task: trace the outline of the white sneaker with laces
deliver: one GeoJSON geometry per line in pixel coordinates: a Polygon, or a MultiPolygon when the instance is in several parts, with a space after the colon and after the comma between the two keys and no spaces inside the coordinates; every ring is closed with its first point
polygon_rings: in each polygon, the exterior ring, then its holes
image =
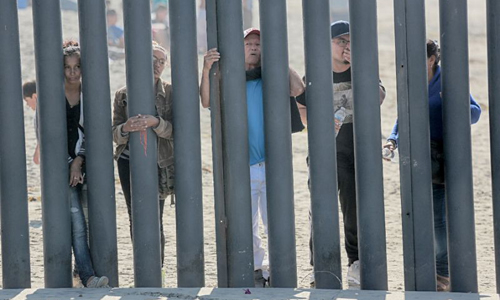
{"type": "Polygon", "coordinates": [[[92,276],[87,283],[87,288],[109,288],[108,284],[109,280],[106,276],[96,277],[98,276],[92,276]]]}
{"type": "Polygon", "coordinates": [[[359,259],[351,264],[348,269],[347,276],[348,288],[351,289],[360,289],[360,272],[359,259]]]}

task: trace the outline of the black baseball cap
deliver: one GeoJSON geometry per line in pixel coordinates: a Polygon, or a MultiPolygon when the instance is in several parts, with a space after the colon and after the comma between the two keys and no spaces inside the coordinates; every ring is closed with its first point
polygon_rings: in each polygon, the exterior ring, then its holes
{"type": "Polygon", "coordinates": [[[344,35],[349,34],[349,22],[341,20],[339,21],[333,22],[330,27],[331,27],[331,38],[333,39],[340,36],[344,35]]]}

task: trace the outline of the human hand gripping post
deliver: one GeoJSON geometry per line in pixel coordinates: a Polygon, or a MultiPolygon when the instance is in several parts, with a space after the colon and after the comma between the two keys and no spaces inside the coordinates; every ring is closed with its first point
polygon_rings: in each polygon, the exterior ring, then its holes
{"type": "Polygon", "coordinates": [[[382,156],[383,160],[388,161],[397,162],[397,158],[395,150],[396,150],[396,145],[394,141],[392,140],[388,140],[388,142],[383,146],[382,151],[382,156]]]}

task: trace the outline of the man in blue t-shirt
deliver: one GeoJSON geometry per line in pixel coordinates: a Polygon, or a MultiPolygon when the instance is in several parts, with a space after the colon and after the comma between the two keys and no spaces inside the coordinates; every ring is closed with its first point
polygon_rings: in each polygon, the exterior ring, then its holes
{"type": "MultiPolygon", "coordinates": [[[[250,168],[252,211],[253,237],[254,266],[255,272],[254,277],[256,287],[264,287],[269,275],[267,269],[268,263],[265,259],[265,250],[262,246],[261,239],[258,232],[259,226],[258,214],[260,214],[264,227],[265,234],[267,235],[267,205],[266,186],[265,163],[265,142],[264,119],[263,96],[261,70],[260,31],[255,28],[250,28],[244,31],[245,68],[246,72],[246,90],[248,125],[249,156],[250,168]]],[[[210,106],[209,92],[210,88],[209,81],[209,74],[212,64],[220,59],[220,55],[215,48],[209,50],[205,55],[200,91],[202,106],[206,108],[210,106]]],[[[290,96],[296,96],[302,94],[304,90],[304,85],[300,77],[294,70],[290,68],[290,96]]]]}

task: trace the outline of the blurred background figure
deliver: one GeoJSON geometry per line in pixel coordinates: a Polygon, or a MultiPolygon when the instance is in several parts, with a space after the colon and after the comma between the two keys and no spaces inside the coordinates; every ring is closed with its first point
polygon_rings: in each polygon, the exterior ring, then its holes
{"type": "Polygon", "coordinates": [[[125,48],[124,39],[124,32],[123,28],[117,25],[118,19],[118,15],[116,10],[112,9],[108,9],[106,13],[107,21],[107,27],[108,25],[107,31],[108,45],[109,57],[114,60],[118,59],[122,59],[125,57],[124,46],[125,48]]]}
{"type": "Polygon", "coordinates": [[[206,1],[204,0],[200,0],[200,2],[198,8],[197,29],[197,39],[198,53],[203,54],[207,51],[207,39],[206,18],[206,1]]]}
{"type": "Polygon", "coordinates": [[[64,10],[74,11],[78,11],[78,5],[76,0],[61,0],[61,9],[64,10]]]}
{"type": "Polygon", "coordinates": [[[108,45],[111,46],[115,47],[124,48],[124,29],[117,25],[118,19],[118,15],[116,11],[117,10],[111,9],[107,10],[106,17],[107,15],[108,37],[108,45]]]}
{"type": "Polygon", "coordinates": [[[340,20],[344,20],[349,21],[349,0],[330,0],[330,18],[331,22],[334,22],[340,20]]]}
{"type": "Polygon", "coordinates": [[[159,5],[163,5],[167,7],[168,7],[168,0],[151,0],[152,12],[156,11],[156,10],[159,5]]]}
{"type": "Polygon", "coordinates": [[[250,28],[253,27],[253,0],[243,0],[242,4],[243,10],[243,21],[244,29],[250,28]]]}
{"type": "MultiPolygon", "coordinates": [[[[23,94],[23,98],[26,104],[32,111],[32,117],[33,127],[38,140],[37,124],[36,113],[37,101],[36,84],[35,80],[31,80],[24,83],[22,87],[23,94]]],[[[39,158],[39,146],[36,142],[35,150],[33,156],[33,162],[38,165],[40,163],[39,158]]]]}
{"type": "Polygon", "coordinates": [[[170,42],[169,17],[168,8],[167,4],[161,3],[157,5],[153,5],[154,9],[153,8],[152,25],[152,30],[153,40],[155,41],[163,47],[168,51],[170,48],[170,42]]]}

